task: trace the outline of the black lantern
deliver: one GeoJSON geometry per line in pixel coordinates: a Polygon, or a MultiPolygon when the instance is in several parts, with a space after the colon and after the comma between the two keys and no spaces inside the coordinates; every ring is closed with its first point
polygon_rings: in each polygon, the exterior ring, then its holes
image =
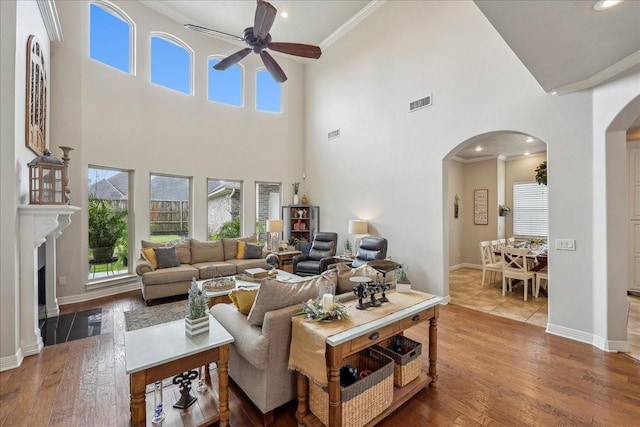
{"type": "Polygon", "coordinates": [[[50,151],[45,148],[43,156],[36,157],[28,164],[29,170],[29,182],[30,204],[38,204],[42,205],[57,204],[66,204],[64,182],[66,172],[64,164],[59,160],[51,155],[50,151]]]}

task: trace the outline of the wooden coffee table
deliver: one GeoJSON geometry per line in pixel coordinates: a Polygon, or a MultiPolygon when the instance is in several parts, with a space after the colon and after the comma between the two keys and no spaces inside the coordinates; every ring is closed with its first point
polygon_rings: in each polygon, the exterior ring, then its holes
{"type": "MultiPolygon", "coordinates": [[[[215,318],[209,316],[209,334],[190,338],[185,335],[184,319],[126,332],[125,333],[125,361],[126,371],[130,376],[130,405],[132,426],[146,426],[147,413],[145,399],[145,386],[206,365],[216,361],[218,374],[218,411],[200,415],[198,420],[198,414],[189,414],[191,419],[199,425],[207,425],[218,420],[221,427],[228,426],[230,411],[228,405],[228,391],[229,379],[228,375],[229,345],[234,339],[215,318]]],[[[164,397],[164,413],[181,410],[172,408],[173,402],[164,397]]],[[[200,393],[198,399],[213,398],[216,393],[200,393]]],[[[195,405],[181,411],[189,411],[201,405],[195,405]]],[[[217,405],[205,405],[210,408],[217,405]]],[[[154,414],[151,408],[150,417],[154,414]]]]}

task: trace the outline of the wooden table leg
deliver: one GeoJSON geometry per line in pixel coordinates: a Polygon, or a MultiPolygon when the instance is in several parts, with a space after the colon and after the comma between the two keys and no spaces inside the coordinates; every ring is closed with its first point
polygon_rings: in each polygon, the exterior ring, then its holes
{"type": "Polygon", "coordinates": [[[327,346],[326,353],[328,357],[329,379],[328,377],[329,397],[329,420],[328,427],[340,426],[342,425],[340,405],[341,403],[340,376],[340,369],[342,362],[341,354],[338,350],[338,347],[327,346]]]}
{"type": "Polygon", "coordinates": [[[228,367],[229,353],[229,345],[223,345],[219,347],[219,356],[217,364],[219,387],[219,406],[220,418],[219,427],[225,427],[229,425],[230,412],[228,404],[229,393],[228,389],[229,385],[228,367]]]}
{"type": "Polygon", "coordinates": [[[438,377],[436,368],[437,358],[437,321],[439,314],[439,307],[435,305],[434,310],[435,310],[434,315],[430,320],[429,335],[429,368],[428,370],[429,374],[433,379],[429,386],[433,387],[437,387],[437,377],[438,377]]]}
{"type": "Polygon", "coordinates": [[[304,417],[308,414],[308,378],[302,373],[298,372],[297,379],[297,394],[298,402],[296,416],[297,421],[299,426],[302,426],[304,417]]]}
{"type": "Polygon", "coordinates": [[[134,427],[141,426],[146,426],[146,405],[145,403],[146,371],[140,371],[130,375],[130,407],[132,424],[134,427]]]}

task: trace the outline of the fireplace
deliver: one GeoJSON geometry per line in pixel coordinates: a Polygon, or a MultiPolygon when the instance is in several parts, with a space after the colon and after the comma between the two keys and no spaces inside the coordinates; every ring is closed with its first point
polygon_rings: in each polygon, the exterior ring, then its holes
{"type": "Polygon", "coordinates": [[[24,356],[40,353],[43,346],[39,325],[39,294],[38,279],[41,274],[44,280],[44,290],[43,294],[44,310],[46,317],[58,316],[59,310],[56,295],[56,240],[70,223],[72,214],[80,210],[79,207],[64,205],[19,205],[20,223],[20,345],[24,356]],[[39,261],[39,252],[43,254],[39,261]]]}

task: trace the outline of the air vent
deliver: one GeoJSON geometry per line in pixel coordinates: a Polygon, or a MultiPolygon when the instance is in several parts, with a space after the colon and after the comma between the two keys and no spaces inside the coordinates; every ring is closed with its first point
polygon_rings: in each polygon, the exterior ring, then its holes
{"type": "Polygon", "coordinates": [[[410,108],[409,112],[413,112],[414,111],[431,105],[432,103],[431,99],[431,95],[428,96],[423,98],[412,102],[410,104],[410,108]]]}
{"type": "Polygon", "coordinates": [[[330,140],[336,138],[340,136],[340,129],[339,129],[332,131],[328,133],[328,140],[330,140]]]}

